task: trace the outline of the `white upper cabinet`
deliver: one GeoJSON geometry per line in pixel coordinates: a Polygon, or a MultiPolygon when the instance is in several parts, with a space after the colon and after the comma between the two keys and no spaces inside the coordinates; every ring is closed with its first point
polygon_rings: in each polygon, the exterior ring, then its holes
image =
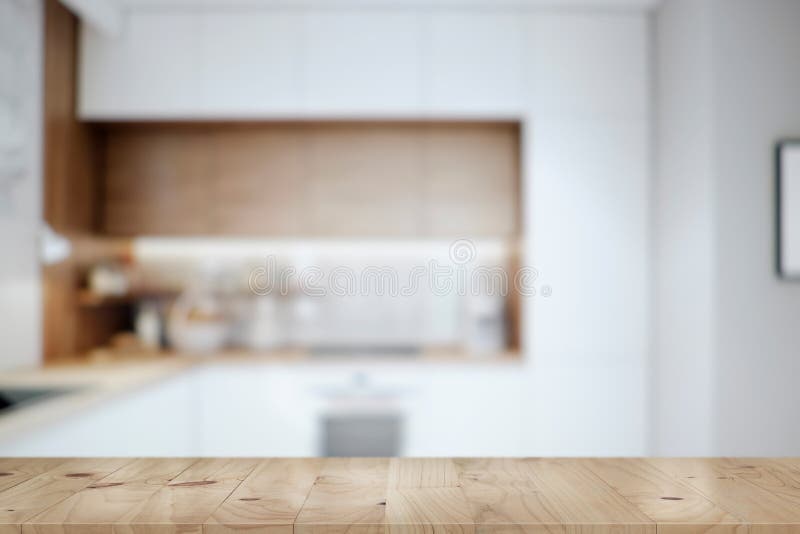
{"type": "Polygon", "coordinates": [[[647,29],[645,13],[524,10],[346,8],[280,8],[212,6],[201,9],[129,9],[119,35],[103,35],[84,25],[80,77],[80,115],[90,119],[166,118],[315,118],[524,117],[640,118],[648,115],[647,29]]]}
{"type": "Polygon", "coordinates": [[[530,92],[529,108],[534,116],[542,117],[585,118],[642,118],[647,115],[648,97],[648,72],[647,68],[648,42],[646,18],[642,13],[605,13],[597,12],[551,13],[543,12],[528,15],[526,22],[526,84],[530,92]]]}
{"type": "Polygon", "coordinates": [[[299,113],[302,105],[302,86],[303,14],[296,11],[224,9],[217,9],[204,14],[203,22],[204,45],[202,55],[200,84],[204,93],[204,109],[208,114],[246,118],[299,113]]]}
{"type": "Polygon", "coordinates": [[[301,72],[303,15],[296,12],[231,10],[216,9],[204,11],[180,11],[144,10],[131,12],[120,35],[103,35],[83,25],[80,89],[80,113],[83,118],[113,119],[124,118],[229,118],[296,114],[302,105],[301,72]]]}
{"type": "Polygon", "coordinates": [[[191,116],[204,107],[202,88],[198,85],[202,58],[201,15],[188,12],[167,12],[144,10],[130,13],[120,35],[108,36],[98,32],[87,25],[82,26],[80,73],[79,113],[82,118],[116,118],[175,117],[191,116]]]}
{"type": "Polygon", "coordinates": [[[135,10],[129,13],[120,35],[103,35],[84,25],[80,77],[80,116],[90,119],[162,118],[262,118],[296,116],[369,116],[390,117],[419,113],[421,101],[420,56],[420,17],[413,11],[365,10],[211,9],[196,11],[135,10]]]}
{"type": "Polygon", "coordinates": [[[418,111],[421,103],[420,54],[420,18],[414,11],[317,11],[308,13],[306,23],[306,45],[304,67],[304,83],[307,113],[312,114],[369,114],[379,116],[389,116],[418,111]]]}
{"type": "Polygon", "coordinates": [[[427,111],[446,114],[461,113],[485,115],[492,113],[517,113],[524,108],[525,99],[524,76],[524,44],[523,33],[524,23],[517,12],[488,12],[474,11],[460,12],[434,11],[424,20],[423,91],[423,102],[427,111]]]}

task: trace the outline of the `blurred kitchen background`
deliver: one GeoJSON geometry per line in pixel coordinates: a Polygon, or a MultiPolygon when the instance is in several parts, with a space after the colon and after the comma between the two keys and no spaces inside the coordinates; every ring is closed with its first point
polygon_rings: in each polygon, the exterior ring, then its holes
{"type": "Polygon", "coordinates": [[[800,430],[792,408],[800,403],[800,286],[775,274],[775,143],[800,135],[800,1],[784,0],[0,0],[0,421],[0,456],[246,456],[800,455],[800,430]],[[455,286],[432,287],[429,274],[443,268],[455,286]]]}

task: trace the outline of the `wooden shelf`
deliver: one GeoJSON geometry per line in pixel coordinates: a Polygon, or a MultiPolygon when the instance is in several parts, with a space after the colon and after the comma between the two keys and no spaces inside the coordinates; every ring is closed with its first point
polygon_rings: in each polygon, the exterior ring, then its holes
{"type": "Polygon", "coordinates": [[[142,300],[171,299],[179,295],[179,291],[170,291],[166,290],[160,291],[138,291],[121,295],[102,295],[92,292],[91,290],[83,289],[78,293],[78,302],[81,307],[90,308],[125,305],[134,304],[142,300]]]}

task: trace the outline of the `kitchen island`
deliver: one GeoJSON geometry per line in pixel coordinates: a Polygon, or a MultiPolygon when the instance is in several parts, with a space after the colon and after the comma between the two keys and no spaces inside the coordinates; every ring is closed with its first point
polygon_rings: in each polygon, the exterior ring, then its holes
{"type": "Polygon", "coordinates": [[[289,534],[452,532],[476,533],[545,532],[599,532],[695,533],[800,532],[800,459],[540,459],[476,458],[396,459],[363,458],[293,459],[218,458],[28,459],[0,459],[0,533],[96,533],[239,532],[289,534]]]}

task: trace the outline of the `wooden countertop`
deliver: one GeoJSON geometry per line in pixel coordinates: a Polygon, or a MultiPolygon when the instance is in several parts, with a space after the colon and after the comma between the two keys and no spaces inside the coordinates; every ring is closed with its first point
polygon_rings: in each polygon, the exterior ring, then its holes
{"type": "Polygon", "coordinates": [[[171,459],[0,459],[0,533],[161,533],[176,532],[300,534],[447,533],[483,534],[498,533],[601,533],[696,534],[702,532],[741,534],[800,532],[800,459],[276,459],[171,459]]]}
{"type": "Polygon", "coordinates": [[[85,364],[72,364],[38,368],[21,369],[0,374],[0,388],[60,389],[70,393],[41,401],[17,410],[12,410],[0,416],[0,440],[47,426],[46,425],[92,406],[100,404],[116,397],[121,394],[152,385],[191,368],[193,362],[184,358],[151,358],[109,363],[85,364]]]}

